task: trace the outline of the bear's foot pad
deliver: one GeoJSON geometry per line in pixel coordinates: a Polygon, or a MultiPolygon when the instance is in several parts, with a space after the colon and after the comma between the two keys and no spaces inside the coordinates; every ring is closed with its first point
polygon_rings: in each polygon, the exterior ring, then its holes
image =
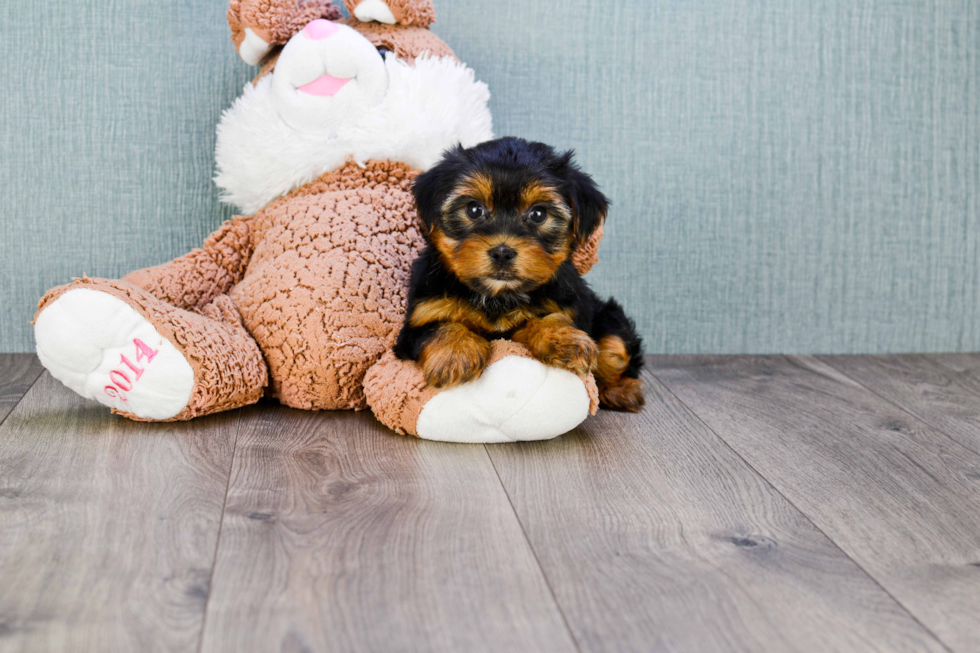
{"type": "Polygon", "coordinates": [[[194,372],[183,354],[134,308],[115,296],[92,289],[76,288],[66,292],[43,309],[35,323],[37,353],[41,362],[53,376],[76,393],[119,411],[147,420],[165,420],[176,416],[187,406],[194,386],[194,372]]]}
{"type": "Polygon", "coordinates": [[[416,428],[419,437],[424,439],[465,443],[495,443],[551,439],[574,429],[589,415],[590,398],[583,380],[570,372],[545,365],[537,360],[516,356],[508,356],[487,367],[479,378],[464,385],[440,392],[427,402],[419,415],[416,428]]]}

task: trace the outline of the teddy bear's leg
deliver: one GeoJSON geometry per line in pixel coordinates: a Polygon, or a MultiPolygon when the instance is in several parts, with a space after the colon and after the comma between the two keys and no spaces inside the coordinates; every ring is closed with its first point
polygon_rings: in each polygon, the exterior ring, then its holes
{"type": "Polygon", "coordinates": [[[78,394],[95,400],[132,419],[160,421],[184,420],[253,403],[262,397],[267,383],[267,368],[258,347],[243,326],[238,312],[229,297],[222,295],[196,313],[174,307],[129,282],[86,278],[50,291],[40,302],[34,325],[38,357],[52,375],[78,394]]]}
{"type": "Polygon", "coordinates": [[[490,362],[479,379],[451,389],[440,391],[427,387],[420,371],[414,363],[397,359],[390,351],[366,374],[364,388],[370,406],[380,421],[397,432],[432,440],[471,443],[491,443],[550,439],[573,429],[598,409],[598,393],[593,376],[583,379],[567,371],[547,366],[532,358],[524,347],[508,340],[492,341],[490,362]]]}
{"type": "Polygon", "coordinates": [[[226,293],[242,279],[253,252],[251,218],[244,216],[237,216],[223,224],[204,241],[203,246],[164,264],[130,272],[122,280],[141,288],[157,298],[173,306],[198,313],[218,296],[226,293]]]}

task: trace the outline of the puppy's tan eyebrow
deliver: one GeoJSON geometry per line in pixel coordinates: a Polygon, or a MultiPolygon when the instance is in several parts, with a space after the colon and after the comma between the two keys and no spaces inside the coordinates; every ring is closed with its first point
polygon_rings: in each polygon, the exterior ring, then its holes
{"type": "Polygon", "coordinates": [[[460,197],[470,197],[481,202],[489,211],[493,211],[493,194],[494,186],[492,178],[482,173],[477,172],[463,178],[456,186],[447,203],[451,203],[460,197]]]}
{"type": "Polygon", "coordinates": [[[549,204],[554,207],[560,209],[566,209],[564,199],[558,190],[540,181],[536,180],[530,182],[522,189],[519,208],[521,213],[527,212],[530,208],[537,204],[549,204]]]}

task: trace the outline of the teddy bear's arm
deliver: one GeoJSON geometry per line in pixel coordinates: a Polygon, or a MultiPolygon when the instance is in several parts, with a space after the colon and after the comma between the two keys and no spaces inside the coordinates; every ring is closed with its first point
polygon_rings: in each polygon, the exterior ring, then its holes
{"type": "Polygon", "coordinates": [[[201,249],[197,249],[168,263],[132,272],[123,279],[145,290],[157,298],[173,306],[187,310],[199,311],[209,304],[218,296],[225,293],[242,279],[253,251],[251,237],[250,218],[238,215],[232,220],[228,221],[208,237],[201,249]]]}

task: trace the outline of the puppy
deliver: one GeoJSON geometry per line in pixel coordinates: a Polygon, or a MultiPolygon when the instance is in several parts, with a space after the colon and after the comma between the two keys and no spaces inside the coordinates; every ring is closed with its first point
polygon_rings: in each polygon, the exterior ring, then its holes
{"type": "Polygon", "coordinates": [[[445,389],[478,378],[487,364],[491,339],[507,338],[523,344],[543,363],[583,375],[594,371],[603,407],[637,412],[644,402],[639,374],[642,364],[641,341],[632,322],[615,300],[601,301],[576,271],[570,257],[604,221],[609,204],[592,179],[575,165],[572,152],[558,153],[548,145],[505,137],[467,149],[459,147],[448,152],[440,163],[416,179],[413,190],[428,244],[413,266],[406,320],[394,350],[399,358],[418,362],[429,385],[445,389]]]}

